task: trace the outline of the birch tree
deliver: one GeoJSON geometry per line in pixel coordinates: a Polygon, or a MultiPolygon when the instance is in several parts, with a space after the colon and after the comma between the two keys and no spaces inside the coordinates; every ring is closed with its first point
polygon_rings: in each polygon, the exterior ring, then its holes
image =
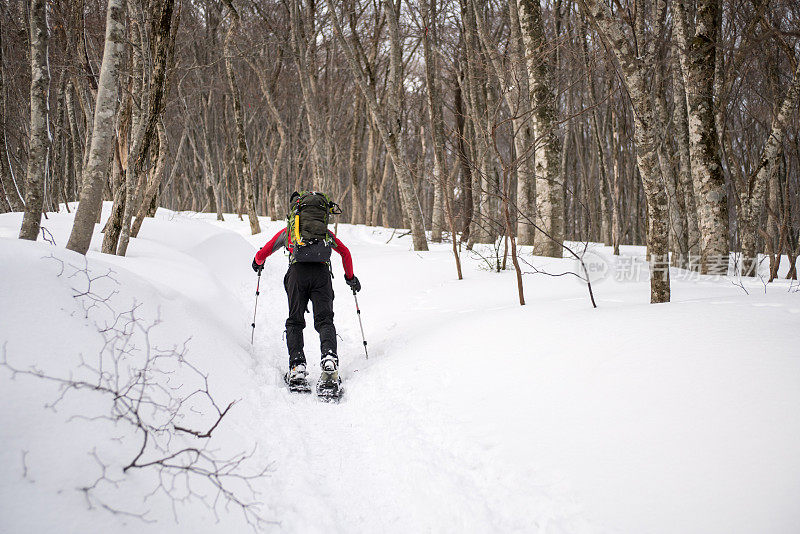
{"type": "Polygon", "coordinates": [[[800,60],[795,60],[795,72],[781,104],[772,120],[769,135],[765,143],[755,169],[750,175],[747,181],[739,190],[740,202],[739,227],[740,227],[743,274],[757,276],[757,245],[757,220],[765,200],[767,186],[771,172],[775,164],[783,145],[786,128],[793,115],[797,113],[798,103],[800,96],[800,60]]]}
{"type": "Polygon", "coordinates": [[[90,245],[95,222],[101,209],[103,189],[107,174],[114,140],[114,119],[117,104],[119,67],[125,40],[125,0],[109,0],[107,8],[105,43],[95,106],[91,145],[88,151],[88,160],[83,172],[82,184],[79,204],[67,248],[85,255],[90,245]]]}
{"type": "Polygon", "coordinates": [[[656,124],[651,97],[645,82],[650,75],[649,68],[629,43],[620,21],[612,13],[609,7],[601,0],[580,0],[581,7],[598,31],[604,41],[617,60],[633,106],[635,127],[636,159],[647,201],[647,240],[651,293],[651,303],[669,302],[670,298],[668,239],[668,207],[656,150],[656,124]]]}
{"type": "Polygon", "coordinates": [[[236,73],[233,63],[233,40],[240,26],[240,17],[231,0],[224,0],[230,11],[231,25],[225,38],[225,66],[233,104],[236,127],[236,146],[237,160],[240,165],[240,172],[243,183],[246,208],[252,235],[259,234],[261,230],[256,211],[253,179],[247,144],[245,138],[243,113],[239,89],[236,79],[236,73]]]}
{"type": "Polygon", "coordinates": [[[721,6],[719,0],[698,0],[695,11],[694,32],[690,37],[688,0],[674,0],[672,4],[674,17],[674,36],[676,40],[688,101],[688,122],[692,179],[698,214],[698,223],[701,241],[701,273],[708,274],[710,268],[721,265],[727,266],[729,251],[727,191],[724,180],[720,158],[719,141],[715,119],[714,88],[716,54],[721,6]]]}
{"type": "Polygon", "coordinates": [[[405,160],[405,148],[401,120],[402,93],[403,89],[402,79],[402,52],[399,33],[399,26],[396,8],[391,0],[384,0],[388,23],[390,40],[390,72],[388,84],[388,103],[385,110],[379,103],[374,90],[368,83],[361,59],[356,57],[356,51],[363,50],[355,41],[355,35],[351,32],[348,40],[344,34],[336,12],[334,0],[327,0],[335,33],[345,53],[349,67],[364,98],[390,157],[398,182],[402,210],[408,215],[411,226],[412,238],[414,250],[423,251],[429,250],[420,211],[415,200],[412,181],[409,169],[405,160]]]}
{"type": "Polygon", "coordinates": [[[536,180],[536,204],[537,218],[543,230],[550,235],[551,239],[537,233],[534,240],[534,251],[537,255],[561,257],[564,234],[563,178],[559,176],[561,153],[561,144],[556,128],[556,107],[548,45],[545,36],[539,0],[517,0],[522,31],[522,38],[525,45],[526,61],[531,95],[533,134],[535,140],[534,161],[536,180]]]}
{"type": "MultiPolygon", "coordinates": [[[[447,174],[445,156],[445,137],[441,95],[438,78],[439,68],[436,0],[431,4],[429,0],[420,0],[420,10],[424,27],[423,44],[425,63],[425,73],[431,134],[433,143],[434,163],[434,199],[432,212],[432,241],[441,243],[444,214],[443,203],[443,195],[447,195],[446,184],[447,174]]],[[[455,233],[451,236],[455,242],[455,233]]]]}
{"type": "Polygon", "coordinates": [[[7,153],[6,128],[6,97],[5,74],[5,65],[3,55],[2,23],[0,21],[0,184],[5,202],[8,210],[19,212],[24,211],[24,203],[16,182],[12,174],[12,170],[9,164],[9,157],[7,153]]]}
{"type": "MultiPolygon", "coordinates": [[[[127,251],[129,240],[132,235],[133,215],[142,209],[141,204],[148,203],[153,199],[142,199],[142,193],[146,186],[144,182],[147,174],[144,170],[144,163],[147,157],[163,112],[163,105],[167,88],[167,72],[171,47],[171,29],[173,14],[174,0],[161,0],[159,14],[156,18],[151,37],[153,44],[152,75],[149,86],[146,112],[143,117],[140,143],[134,145],[135,160],[128,162],[129,167],[133,166],[135,173],[129,174],[126,182],[126,195],[124,215],[117,253],[124,256],[127,251]]],[[[162,179],[160,174],[151,178],[155,180],[162,179]]],[[[161,143],[162,151],[165,146],[161,143]]]]}
{"type": "Polygon", "coordinates": [[[445,210],[450,228],[453,251],[458,277],[462,280],[461,264],[457,244],[457,234],[448,192],[450,188],[446,167],[445,152],[445,139],[443,113],[443,105],[440,92],[438,75],[436,19],[436,5],[434,0],[432,8],[428,0],[420,0],[420,9],[425,29],[423,40],[425,63],[425,71],[428,100],[428,113],[434,147],[434,185],[435,189],[432,219],[434,228],[433,232],[434,240],[437,234],[437,224],[439,241],[441,241],[441,228],[445,210]]]}
{"type": "Polygon", "coordinates": [[[29,25],[31,78],[30,93],[30,130],[29,148],[25,189],[25,211],[19,236],[21,239],[36,240],[39,233],[43,204],[46,176],[49,168],[50,148],[48,106],[48,98],[50,79],[48,60],[48,46],[49,30],[47,24],[47,0],[32,0],[30,7],[29,25]]]}

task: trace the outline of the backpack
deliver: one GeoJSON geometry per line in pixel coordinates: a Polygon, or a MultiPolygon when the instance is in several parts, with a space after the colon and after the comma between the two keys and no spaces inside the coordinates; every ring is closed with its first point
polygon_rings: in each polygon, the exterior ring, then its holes
{"type": "Polygon", "coordinates": [[[292,196],[287,219],[287,249],[292,244],[292,262],[329,262],[333,240],[328,233],[328,226],[330,215],[340,214],[341,210],[338,205],[330,200],[323,192],[305,191],[292,196]]]}

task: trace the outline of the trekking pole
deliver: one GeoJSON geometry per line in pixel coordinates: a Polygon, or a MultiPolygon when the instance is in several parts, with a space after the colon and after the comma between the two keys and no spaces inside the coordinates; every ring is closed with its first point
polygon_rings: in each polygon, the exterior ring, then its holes
{"type": "Polygon", "coordinates": [[[257,305],[259,293],[261,273],[263,271],[259,270],[258,273],[257,286],[255,294],[256,295],[254,313],[252,325],[251,342],[251,346],[254,341],[255,324],[257,309],[257,305]]]}
{"type": "Polygon", "coordinates": [[[363,323],[362,324],[361,314],[355,290],[353,290],[353,294],[355,302],[357,314],[359,322],[365,353],[366,359],[368,359],[367,344],[364,334],[363,323]]]}

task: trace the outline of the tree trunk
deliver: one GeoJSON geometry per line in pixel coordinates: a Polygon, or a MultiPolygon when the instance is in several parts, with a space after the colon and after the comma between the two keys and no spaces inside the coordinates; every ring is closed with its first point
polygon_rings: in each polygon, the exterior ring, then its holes
{"type": "Polygon", "coordinates": [[[700,237],[697,215],[697,210],[693,186],[692,177],[688,123],[688,115],[686,94],[678,58],[678,51],[673,44],[673,99],[674,103],[673,110],[673,124],[679,159],[679,189],[683,196],[686,216],[687,258],[699,255],[700,237]]]}
{"type": "Polygon", "coordinates": [[[444,214],[442,198],[445,193],[445,184],[447,174],[444,148],[445,142],[443,107],[438,76],[439,71],[437,21],[436,0],[431,7],[429,0],[420,0],[420,10],[426,30],[423,37],[423,41],[425,64],[425,75],[428,103],[428,114],[433,145],[434,161],[433,185],[434,189],[434,197],[432,213],[432,241],[441,243],[444,214]]]}
{"type": "Polygon", "coordinates": [[[11,211],[20,212],[24,211],[24,203],[22,199],[22,195],[13,176],[13,170],[11,169],[7,152],[6,133],[5,65],[3,55],[2,24],[0,21],[0,183],[6,200],[11,211]]]}
{"type": "Polygon", "coordinates": [[[750,175],[748,182],[739,190],[740,202],[739,224],[742,249],[742,261],[743,275],[757,276],[757,231],[758,219],[765,201],[767,186],[771,172],[783,144],[786,128],[797,108],[800,97],[800,61],[797,62],[792,80],[775,117],[773,118],[770,133],[763,148],[756,168],[750,175]]]}
{"type": "Polygon", "coordinates": [[[517,196],[516,205],[517,211],[526,216],[517,216],[516,233],[516,244],[525,245],[534,245],[535,229],[529,220],[535,220],[536,206],[535,172],[533,159],[528,154],[534,141],[530,122],[521,115],[527,112],[530,106],[530,89],[528,85],[527,69],[525,61],[525,48],[522,36],[517,1],[508,2],[510,34],[510,43],[514,72],[513,77],[519,87],[516,96],[519,100],[519,108],[515,114],[513,124],[515,132],[514,143],[516,158],[520,159],[516,167],[517,185],[517,196]]]}
{"type": "Polygon", "coordinates": [[[487,169],[486,160],[487,138],[481,135],[484,123],[484,110],[482,98],[483,90],[478,79],[477,66],[482,63],[479,57],[479,47],[476,41],[476,24],[475,15],[471,5],[471,0],[461,0],[461,6],[463,26],[464,55],[465,71],[464,83],[465,108],[466,116],[469,120],[466,125],[467,139],[470,149],[472,170],[471,177],[472,208],[471,223],[469,233],[468,250],[475,243],[485,243],[489,241],[489,234],[487,220],[485,213],[486,208],[483,204],[486,194],[485,186],[487,169]]]}
{"type": "Polygon", "coordinates": [[[19,239],[36,240],[39,234],[45,184],[50,159],[50,143],[48,117],[48,98],[50,78],[48,67],[48,47],[49,31],[47,25],[47,9],[45,0],[32,0],[30,6],[30,50],[31,72],[30,101],[30,134],[25,191],[25,209],[19,239]]]}
{"type": "Polygon", "coordinates": [[[377,138],[378,134],[372,123],[368,114],[365,117],[366,128],[369,130],[367,138],[367,148],[365,165],[366,175],[365,201],[363,209],[364,219],[364,224],[371,224],[372,220],[374,193],[376,182],[377,169],[379,157],[377,148],[378,140],[377,138]]]}
{"type": "MultiPolygon", "coordinates": [[[[167,151],[167,140],[165,128],[162,121],[157,124],[158,142],[158,154],[156,164],[150,173],[145,190],[143,194],[143,198],[137,210],[135,220],[132,225],[131,232],[131,237],[137,237],[144,220],[157,197],[159,188],[163,182],[164,173],[166,165],[167,151]]],[[[180,140],[176,155],[176,163],[180,157],[187,134],[185,129],[180,140]]]]}
{"type": "MultiPolygon", "coordinates": [[[[517,199],[515,211],[527,215],[534,211],[534,172],[530,150],[532,143],[530,122],[527,117],[530,104],[529,100],[528,81],[525,67],[523,50],[524,46],[520,32],[520,25],[516,2],[509,3],[510,46],[512,59],[512,72],[508,77],[499,57],[493,52],[497,47],[496,43],[492,42],[477,3],[473,0],[472,3],[478,35],[482,43],[499,84],[511,117],[514,147],[516,154],[515,160],[512,164],[513,174],[517,179],[517,199]]],[[[518,241],[522,244],[533,245],[534,229],[527,217],[517,217],[516,227],[519,237],[518,241]]],[[[491,131],[492,125],[487,118],[487,129],[491,131]]],[[[488,209],[488,205],[483,208],[488,212],[494,212],[498,210],[488,209]]],[[[503,226],[507,227],[504,214],[503,226]]]]}
{"type": "Polygon", "coordinates": [[[673,11],[675,17],[674,32],[678,45],[688,98],[690,151],[693,186],[697,205],[701,243],[701,273],[706,274],[726,274],[729,253],[727,191],[722,172],[713,98],[716,51],[719,28],[719,0],[699,0],[697,4],[694,37],[688,41],[688,12],[685,0],[674,0],[673,11]]]}
{"type": "MultiPolygon", "coordinates": [[[[591,113],[592,130],[598,157],[599,178],[601,182],[599,186],[601,209],[601,237],[605,244],[613,246],[613,208],[609,211],[610,195],[611,189],[607,175],[604,143],[601,136],[599,113],[597,107],[598,101],[594,77],[589,75],[589,87],[593,105],[591,113]]],[[[587,40],[588,36],[588,28],[582,27],[583,38],[581,42],[583,59],[588,72],[590,68],[587,40]]]]}
{"type": "Polygon", "coordinates": [[[120,112],[118,138],[115,145],[118,151],[117,156],[122,168],[119,182],[112,180],[113,190],[113,203],[111,213],[106,225],[101,249],[103,253],[118,254],[124,227],[129,224],[133,215],[133,197],[136,191],[139,172],[136,164],[144,135],[146,119],[145,115],[145,78],[146,74],[144,66],[149,62],[144,56],[145,50],[142,33],[142,23],[134,14],[133,4],[128,4],[130,36],[131,43],[129,65],[129,83],[125,103],[120,112]]]}
{"type": "Polygon", "coordinates": [[[124,48],[125,38],[125,0],[108,0],[105,44],[95,107],[93,131],[89,151],[88,162],[84,170],[79,205],[67,248],[85,255],[90,245],[95,222],[101,207],[103,187],[108,171],[109,157],[115,135],[113,118],[116,110],[119,63],[124,48]]]}
{"type": "MultiPolygon", "coordinates": [[[[125,129],[121,124],[119,136],[115,143],[115,156],[112,163],[112,170],[113,198],[112,209],[103,230],[104,235],[101,249],[102,253],[115,254],[118,241],[121,230],[125,204],[126,195],[125,180],[125,171],[122,167],[121,158],[122,155],[120,150],[119,143],[125,129]]],[[[130,159],[126,158],[126,165],[130,159]]]]}
{"type": "MultiPolygon", "coordinates": [[[[128,162],[129,170],[132,165],[135,170],[134,175],[128,174],[126,184],[126,202],[122,228],[117,254],[122,256],[126,254],[127,249],[132,232],[132,219],[134,212],[140,209],[140,199],[145,180],[144,163],[149,156],[150,146],[163,112],[165,98],[167,90],[166,73],[169,67],[172,17],[174,0],[161,0],[158,23],[153,29],[155,33],[153,37],[155,41],[152,71],[152,78],[150,82],[147,109],[142,127],[143,131],[141,141],[141,146],[134,145],[135,160],[128,162]]],[[[143,45],[146,40],[142,39],[143,45]]]]}
{"type": "Polygon", "coordinates": [[[634,52],[620,23],[612,14],[609,7],[601,0],[579,0],[583,10],[592,21],[618,61],[634,108],[636,158],[647,202],[647,240],[651,290],[651,303],[669,302],[670,296],[668,242],[668,208],[656,152],[655,135],[656,121],[653,113],[651,96],[647,90],[645,81],[650,75],[640,56],[634,52]]]}
{"type": "Polygon", "coordinates": [[[233,38],[239,27],[240,23],[239,15],[233,5],[231,0],[224,0],[231,12],[232,22],[225,39],[225,64],[229,85],[233,100],[234,113],[236,125],[237,147],[237,155],[241,166],[240,171],[243,183],[243,195],[252,235],[259,234],[261,230],[256,211],[253,179],[249,159],[248,150],[245,137],[243,113],[241,103],[241,98],[236,80],[233,62],[233,38]]]}
{"type": "Polygon", "coordinates": [[[462,209],[462,234],[461,241],[470,242],[470,233],[473,210],[472,201],[473,197],[472,190],[472,168],[470,162],[471,154],[467,140],[467,128],[465,118],[466,108],[464,96],[462,89],[462,83],[465,73],[460,69],[459,79],[455,85],[454,105],[455,111],[457,142],[457,156],[460,167],[460,178],[462,185],[463,202],[462,209]]]}
{"type": "Polygon", "coordinates": [[[358,97],[354,100],[353,107],[353,130],[351,136],[349,155],[349,175],[351,190],[351,203],[350,224],[364,224],[363,212],[361,208],[362,201],[361,196],[361,190],[359,180],[359,168],[363,168],[362,150],[365,124],[366,120],[364,115],[362,98],[358,97]]]}
{"type": "MultiPolygon", "coordinates": [[[[201,99],[204,103],[200,124],[202,129],[203,151],[203,159],[204,171],[207,178],[214,191],[216,199],[217,221],[224,221],[223,211],[224,195],[222,191],[222,185],[224,181],[222,177],[218,178],[219,174],[216,170],[212,157],[210,135],[209,117],[210,113],[212,92],[209,92],[207,98],[201,99]]],[[[188,116],[185,120],[189,120],[188,116]]]]}
{"type": "Polygon", "coordinates": [[[622,236],[622,223],[621,210],[622,194],[621,171],[622,173],[620,158],[619,127],[617,115],[612,108],[611,115],[611,127],[613,131],[612,138],[613,166],[613,180],[611,206],[612,212],[612,240],[613,254],[619,256],[622,236]]]}
{"type": "Polygon", "coordinates": [[[548,46],[546,39],[539,0],[517,0],[522,31],[522,35],[526,50],[529,84],[531,94],[533,133],[536,145],[534,158],[536,181],[537,215],[542,228],[550,237],[536,233],[533,252],[539,256],[562,257],[562,243],[564,238],[563,177],[559,176],[559,167],[561,151],[561,144],[557,134],[555,92],[552,80],[548,46]]]}
{"type": "MultiPolygon", "coordinates": [[[[110,183],[113,201],[111,212],[102,231],[104,235],[101,250],[107,254],[116,254],[117,247],[122,227],[127,195],[126,183],[129,175],[135,171],[132,166],[135,156],[133,152],[142,131],[142,107],[143,79],[140,34],[138,21],[132,18],[129,26],[131,47],[128,62],[128,82],[118,116],[110,183]]],[[[128,4],[129,14],[132,7],[128,4]]]]}
{"type": "MultiPolygon", "coordinates": [[[[401,45],[397,15],[391,0],[385,0],[389,28],[390,46],[390,72],[388,105],[385,111],[380,106],[373,88],[369,86],[361,64],[356,58],[353,44],[345,39],[335,8],[334,0],[328,0],[328,6],[336,35],[346,54],[349,66],[360,89],[389,154],[397,177],[401,206],[409,216],[414,249],[420,251],[428,250],[427,241],[420,211],[415,200],[412,181],[405,157],[404,137],[402,133],[401,112],[403,86],[402,81],[402,66],[401,45]]],[[[351,41],[357,37],[351,34],[351,41]]]]}
{"type": "Polygon", "coordinates": [[[683,197],[678,195],[678,185],[674,170],[668,141],[672,131],[668,129],[669,117],[664,89],[664,75],[658,67],[655,71],[653,87],[655,113],[658,123],[657,130],[660,134],[657,139],[657,151],[659,164],[668,199],[671,250],[674,254],[672,265],[682,266],[688,255],[688,240],[686,232],[686,215],[683,197]]]}

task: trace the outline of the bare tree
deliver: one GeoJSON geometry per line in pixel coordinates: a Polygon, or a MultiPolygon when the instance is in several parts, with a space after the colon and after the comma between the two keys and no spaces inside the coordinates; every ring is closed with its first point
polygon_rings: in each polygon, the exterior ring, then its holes
{"type": "Polygon", "coordinates": [[[796,60],[795,72],[781,104],[772,120],[770,132],[758,161],[756,168],[750,175],[748,181],[739,191],[740,201],[740,229],[742,253],[742,267],[744,275],[757,276],[757,256],[756,239],[757,215],[764,203],[770,169],[774,168],[778,156],[783,144],[786,128],[792,115],[796,113],[800,94],[800,60],[796,60]]]}
{"type": "Polygon", "coordinates": [[[699,0],[696,7],[694,25],[694,34],[690,36],[689,12],[686,0],[676,0],[672,2],[674,18],[674,32],[686,89],[688,104],[691,169],[698,214],[699,229],[701,240],[701,272],[708,273],[710,268],[720,264],[719,259],[724,258],[726,267],[729,251],[727,194],[723,176],[715,117],[714,93],[715,65],[720,20],[719,13],[721,6],[719,0],[699,0]]]}
{"type": "Polygon", "coordinates": [[[432,8],[428,0],[420,0],[420,9],[425,29],[423,40],[425,63],[425,71],[428,100],[429,119],[434,147],[434,185],[433,228],[434,242],[437,234],[441,241],[441,227],[445,212],[450,228],[454,258],[456,265],[458,279],[462,279],[461,264],[457,244],[457,231],[448,193],[449,188],[445,157],[445,139],[443,115],[443,106],[440,94],[438,75],[437,46],[437,21],[436,0],[432,8]]]}
{"type": "Polygon", "coordinates": [[[231,25],[225,38],[225,66],[233,102],[236,127],[236,150],[241,167],[240,171],[244,186],[244,195],[251,233],[255,235],[262,231],[256,213],[253,179],[247,144],[245,138],[243,113],[240,94],[233,63],[233,39],[237,32],[240,24],[240,17],[231,0],[224,0],[231,14],[231,25]]]}
{"type": "Polygon", "coordinates": [[[655,134],[656,121],[649,92],[647,88],[648,68],[639,55],[635,53],[628,41],[622,25],[602,0],[580,0],[581,7],[593,23],[619,63],[622,75],[634,108],[636,152],[638,168],[641,175],[647,201],[648,224],[647,231],[647,240],[652,303],[668,302],[670,298],[668,239],[668,212],[667,201],[657,157],[655,134]]]}
{"type": "Polygon", "coordinates": [[[390,0],[386,0],[385,5],[389,27],[391,48],[390,55],[390,71],[388,103],[385,110],[379,103],[373,87],[368,84],[363,68],[363,62],[356,57],[356,51],[364,52],[352,31],[348,41],[344,36],[333,1],[329,0],[328,5],[335,33],[345,52],[350,69],[365,100],[392,162],[399,186],[402,209],[410,218],[414,250],[429,250],[420,213],[415,201],[411,176],[407,165],[404,160],[405,146],[400,122],[403,85],[401,81],[402,73],[402,54],[396,8],[390,0]]]}
{"type": "Polygon", "coordinates": [[[50,79],[48,60],[48,51],[49,29],[47,25],[47,2],[43,0],[32,0],[30,7],[30,61],[31,75],[30,98],[30,135],[27,172],[25,187],[25,212],[19,236],[21,239],[36,240],[39,233],[45,191],[46,177],[49,169],[50,147],[48,98],[50,79]]]}
{"type": "Polygon", "coordinates": [[[535,237],[534,248],[536,254],[561,258],[562,252],[560,244],[564,237],[563,179],[560,175],[561,144],[556,129],[557,119],[548,44],[546,39],[539,0],[518,0],[519,13],[526,55],[529,84],[531,94],[533,133],[536,144],[534,159],[536,179],[536,202],[537,220],[541,221],[541,225],[553,239],[535,237]]]}
{"type": "MultiPolygon", "coordinates": [[[[152,199],[142,199],[144,177],[148,174],[143,170],[145,162],[163,112],[165,96],[167,89],[167,73],[171,47],[171,28],[173,17],[174,0],[161,0],[159,12],[151,37],[153,43],[152,78],[149,83],[148,104],[141,123],[141,137],[137,137],[133,145],[134,160],[128,160],[128,167],[134,169],[134,173],[127,173],[126,184],[125,206],[117,254],[125,256],[132,232],[133,214],[143,210],[139,203],[149,203],[152,199]]],[[[155,180],[162,179],[160,174],[151,178],[155,180]]],[[[165,149],[164,144],[160,143],[161,150],[165,149]]]]}
{"type": "Polygon", "coordinates": [[[89,250],[95,222],[101,209],[103,189],[107,173],[114,136],[114,118],[117,103],[119,66],[125,39],[125,0],[108,0],[105,44],[95,107],[94,123],[87,163],[83,172],[83,183],[80,194],[80,201],[67,248],[83,254],[89,250]]]}
{"type": "MultiPolygon", "coordinates": [[[[425,63],[425,74],[431,135],[433,143],[434,163],[433,183],[434,187],[434,198],[432,210],[432,240],[439,243],[442,238],[442,229],[444,218],[443,196],[447,194],[445,187],[447,176],[445,153],[445,138],[441,94],[439,86],[439,60],[436,0],[432,4],[427,0],[420,0],[420,9],[424,25],[423,44],[425,63]]],[[[456,260],[458,263],[458,256],[456,252],[456,260]]]]}
{"type": "Polygon", "coordinates": [[[9,164],[9,157],[7,153],[6,128],[6,105],[5,64],[3,55],[2,22],[0,20],[0,186],[2,186],[3,200],[2,209],[8,209],[19,212],[24,210],[24,203],[16,182],[13,177],[11,168],[9,164]]]}

